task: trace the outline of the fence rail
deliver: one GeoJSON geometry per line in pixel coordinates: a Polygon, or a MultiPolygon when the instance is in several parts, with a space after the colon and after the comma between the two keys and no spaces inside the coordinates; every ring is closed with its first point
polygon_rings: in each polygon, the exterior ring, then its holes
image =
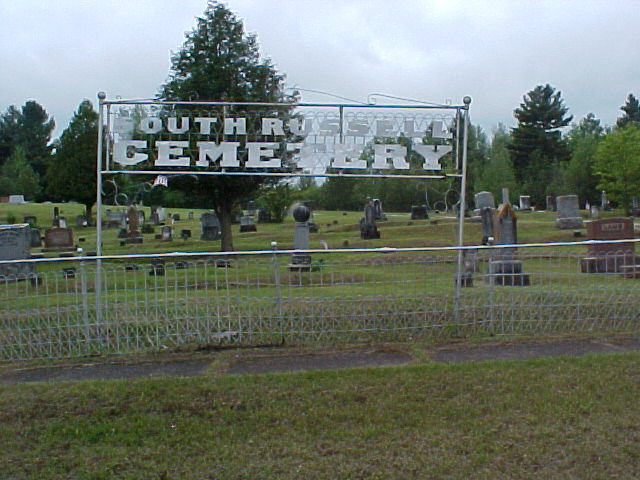
{"type": "Polygon", "coordinates": [[[186,253],[31,260],[27,262],[4,262],[0,264],[34,264],[31,274],[0,276],[0,359],[21,359],[73,357],[97,354],[171,349],[182,346],[251,345],[282,343],[327,343],[443,337],[454,335],[638,330],[640,310],[635,254],[616,252],[601,261],[589,261],[585,245],[617,242],[589,242],[519,245],[515,253],[508,247],[464,247],[464,273],[457,283],[457,247],[407,248],[311,251],[312,264],[303,266],[290,264],[293,251],[276,251],[221,253],[186,253]]]}

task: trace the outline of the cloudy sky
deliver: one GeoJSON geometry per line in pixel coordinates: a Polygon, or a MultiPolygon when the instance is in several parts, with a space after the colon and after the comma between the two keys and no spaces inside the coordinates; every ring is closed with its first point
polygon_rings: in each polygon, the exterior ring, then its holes
{"type": "MultiPolygon", "coordinates": [[[[472,95],[471,120],[489,131],[499,122],[514,125],[513,112],[525,93],[539,84],[549,83],[560,90],[576,121],[591,111],[606,124],[613,124],[628,93],[640,94],[640,0],[577,1],[459,0],[229,0],[226,4],[244,21],[246,30],[257,34],[261,49],[287,77],[287,84],[302,89],[323,91],[364,102],[372,92],[437,102],[461,103],[463,95],[472,95]]],[[[104,90],[110,98],[146,98],[154,96],[169,74],[171,52],[178,49],[206,6],[206,0],[0,0],[0,110],[35,99],[56,119],[58,136],[83,98],[95,101],[97,91],[104,90]]],[[[303,101],[336,102],[336,98],[303,92],[303,101]]]]}

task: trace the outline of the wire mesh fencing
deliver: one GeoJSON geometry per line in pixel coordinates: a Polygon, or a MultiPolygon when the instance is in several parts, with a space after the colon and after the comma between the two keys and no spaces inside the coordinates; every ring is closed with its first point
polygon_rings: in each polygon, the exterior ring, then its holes
{"type": "Polygon", "coordinates": [[[181,348],[202,348],[220,345],[254,345],[292,343],[336,344],[341,342],[394,341],[455,336],[637,330],[640,306],[635,255],[612,252],[607,258],[594,261],[585,256],[584,242],[563,246],[518,246],[518,251],[487,247],[462,249],[461,263],[457,248],[390,249],[311,251],[311,264],[292,264],[292,251],[231,254],[177,254],[38,260],[31,275],[0,277],[0,359],[26,359],[68,357],[181,348]]]}

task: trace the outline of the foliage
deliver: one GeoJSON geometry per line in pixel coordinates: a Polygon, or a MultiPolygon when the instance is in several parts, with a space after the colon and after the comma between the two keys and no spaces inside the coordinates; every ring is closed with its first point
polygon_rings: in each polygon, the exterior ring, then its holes
{"type": "Polygon", "coordinates": [[[616,126],[622,128],[630,124],[633,124],[640,127],[640,103],[634,95],[630,93],[627,98],[625,105],[619,108],[624,112],[623,116],[617,119],[616,126]]]}
{"type": "Polygon", "coordinates": [[[631,124],[623,128],[618,128],[605,136],[598,146],[595,157],[595,173],[600,177],[598,188],[605,190],[610,199],[616,201],[629,213],[632,196],[638,196],[640,189],[640,127],[631,124]]]}
{"type": "Polygon", "coordinates": [[[543,202],[546,189],[539,184],[550,181],[559,164],[569,159],[569,151],[566,144],[561,135],[561,129],[569,124],[573,116],[565,116],[568,110],[563,104],[560,92],[547,84],[537,86],[524,97],[523,102],[514,112],[519,125],[512,130],[511,141],[509,147],[517,181],[523,186],[523,191],[530,195],[534,204],[543,202]]]}
{"type": "Polygon", "coordinates": [[[51,147],[50,142],[53,129],[55,125],[54,120],[50,119],[46,110],[35,101],[29,99],[20,110],[13,106],[9,107],[6,113],[0,116],[0,165],[6,162],[17,147],[21,147],[27,162],[39,177],[37,178],[43,179],[51,154],[51,147]]]}
{"type": "Polygon", "coordinates": [[[581,202],[596,203],[599,199],[600,195],[597,189],[598,179],[593,170],[596,150],[604,132],[599,120],[590,112],[578,125],[574,125],[568,136],[568,141],[571,153],[571,157],[565,172],[566,188],[566,193],[572,193],[577,194],[581,202]]]}
{"type": "Polygon", "coordinates": [[[0,195],[24,195],[26,199],[33,200],[40,195],[41,189],[38,176],[28,162],[26,156],[23,146],[16,146],[12,154],[0,168],[0,195]]]}
{"type": "Polygon", "coordinates": [[[62,134],[57,144],[53,162],[49,166],[46,177],[47,188],[46,192],[54,201],[76,201],[85,205],[87,218],[91,218],[91,211],[96,199],[96,162],[98,123],[98,116],[90,101],[84,100],[79,106],[68,126],[62,134]]]}
{"type": "Polygon", "coordinates": [[[492,192],[495,199],[501,199],[502,188],[508,188],[509,190],[511,199],[517,198],[518,192],[517,184],[508,148],[509,140],[509,134],[503,124],[498,126],[495,132],[482,169],[476,169],[474,187],[475,192],[484,191],[492,192]]]}
{"type": "MultiPolygon", "coordinates": [[[[202,17],[198,18],[196,27],[186,35],[186,39],[180,51],[172,57],[171,76],[161,88],[159,97],[164,100],[203,100],[269,102],[282,102],[285,98],[283,91],[283,75],[279,74],[269,60],[260,60],[258,43],[254,34],[245,34],[243,24],[226,6],[215,1],[210,1],[202,17]]],[[[241,203],[253,198],[260,187],[272,181],[260,176],[249,176],[238,178],[227,176],[204,176],[197,179],[190,177],[177,177],[170,186],[185,192],[202,207],[215,209],[220,219],[222,232],[222,251],[233,251],[231,228],[232,210],[241,203]]]]}
{"type": "Polygon", "coordinates": [[[278,185],[265,187],[258,199],[258,204],[264,208],[270,216],[273,223],[282,223],[286,215],[288,209],[294,200],[294,193],[288,184],[282,184],[278,185]]]}

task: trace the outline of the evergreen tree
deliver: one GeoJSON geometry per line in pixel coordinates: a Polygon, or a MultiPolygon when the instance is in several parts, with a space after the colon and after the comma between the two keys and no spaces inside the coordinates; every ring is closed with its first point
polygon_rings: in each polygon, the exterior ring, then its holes
{"type": "Polygon", "coordinates": [[[25,151],[22,146],[16,146],[11,155],[4,164],[0,168],[0,195],[22,195],[29,200],[34,200],[40,193],[41,189],[38,176],[34,171],[27,161],[25,151]]]}
{"type": "Polygon", "coordinates": [[[620,108],[624,113],[622,117],[618,118],[616,125],[617,127],[622,128],[626,126],[631,123],[635,124],[636,126],[640,126],[640,103],[634,95],[630,93],[627,98],[625,104],[620,108]]]}
{"type": "Polygon", "coordinates": [[[92,217],[92,208],[96,200],[96,156],[97,150],[98,116],[90,101],[84,100],[79,106],[68,126],[64,131],[56,145],[54,160],[50,163],[46,176],[47,194],[53,199],[59,201],[77,201],[85,206],[87,219],[92,217]]]}
{"type": "Polygon", "coordinates": [[[569,150],[561,134],[561,129],[570,123],[572,116],[565,116],[568,110],[563,104],[561,93],[548,84],[544,86],[538,85],[523,98],[523,103],[513,112],[519,124],[512,131],[511,140],[509,147],[517,181],[523,186],[523,190],[532,197],[533,203],[539,203],[543,201],[546,186],[551,181],[551,177],[556,169],[555,165],[559,165],[569,159],[569,150]]]}
{"type": "MultiPolygon", "coordinates": [[[[269,60],[260,60],[258,44],[255,35],[245,34],[243,24],[227,7],[215,1],[210,1],[202,17],[198,18],[196,27],[187,35],[181,50],[172,57],[172,72],[167,82],[163,85],[159,97],[164,100],[193,100],[263,102],[281,102],[286,99],[283,93],[283,75],[279,74],[269,60]]],[[[231,227],[232,210],[243,202],[252,198],[262,185],[274,182],[267,177],[249,176],[239,178],[228,176],[202,176],[198,178],[182,176],[172,180],[171,186],[188,192],[190,197],[202,207],[214,208],[220,219],[222,234],[221,248],[224,252],[233,250],[231,227]]],[[[235,110],[233,115],[242,116],[242,112],[235,110]]]]}

